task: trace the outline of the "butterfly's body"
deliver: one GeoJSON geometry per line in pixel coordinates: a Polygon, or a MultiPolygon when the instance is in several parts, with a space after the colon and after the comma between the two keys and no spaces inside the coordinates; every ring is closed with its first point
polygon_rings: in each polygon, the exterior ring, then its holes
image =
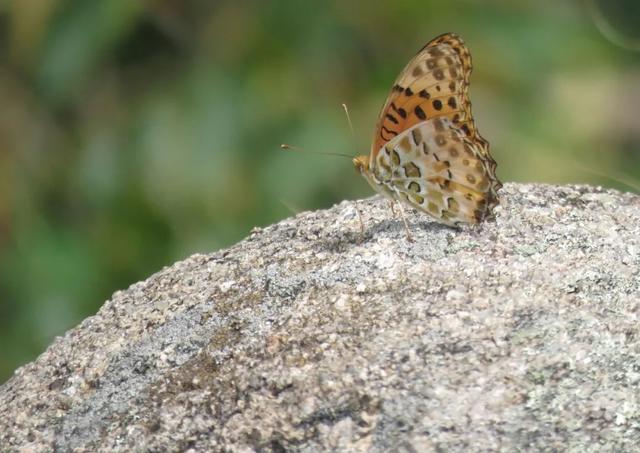
{"type": "Polygon", "coordinates": [[[369,163],[369,156],[362,155],[354,158],[353,161],[355,167],[363,176],[374,190],[378,193],[395,201],[396,197],[395,192],[391,190],[392,184],[392,175],[385,171],[378,173],[376,169],[372,169],[369,163]]]}
{"type": "Polygon", "coordinates": [[[430,215],[443,224],[454,226],[463,223],[477,223],[491,216],[493,209],[498,203],[497,190],[502,186],[495,174],[496,163],[489,154],[488,143],[480,135],[475,127],[467,94],[471,69],[470,54],[460,37],[449,33],[440,36],[429,42],[409,63],[399,76],[380,114],[370,156],[359,156],[353,159],[354,166],[377,192],[395,201],[406,204],[430,215]]]}

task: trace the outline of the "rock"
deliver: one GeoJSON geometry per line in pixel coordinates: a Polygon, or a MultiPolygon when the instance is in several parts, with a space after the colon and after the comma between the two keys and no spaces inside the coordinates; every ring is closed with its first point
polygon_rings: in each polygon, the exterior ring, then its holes
{"type": "Polygon", "coordinates": [[[2,450],[69,451],[259,450],[440,451],[518,450],[631,451],[640,443],[640,196],[592,187],[506,184],[496,221],[456,230],[433,223],[425,215],[407,213],[415,242],[407,242],[401,220],[393,218],[385,201],[375,198],[358,203],[366,227],[362,235],[353,202],[344,202],[328,210],[304,213],[266,228],[256,228],[247,239],[230,248],[207,255],[194,255],[115,295],[95,314],[54,342],[35,362],[22,367],[0,389],[0,445],[2,450]]]}

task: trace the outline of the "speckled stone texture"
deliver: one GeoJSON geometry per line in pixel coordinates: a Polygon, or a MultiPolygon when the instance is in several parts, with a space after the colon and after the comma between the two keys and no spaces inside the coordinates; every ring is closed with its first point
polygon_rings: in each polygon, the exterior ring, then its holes
{"type": "Polygon", "coordinates": [[[640,196],[592,187],[506,184],[496,221],[460,231],[437,225],[421,214],[407,213],[416,243],[407,243],[401,220],[393,218],[386,202],[376,197],[359,203],[366,227],[362,235],[353,202],[345,202],[325,211],[304,213],[264,229],[256,229],[247,239],[226,250],[188,258],[115,295],[96,314],[54,342],[36,361],[21,368],[0,389],[0,450],[69,451],[287,450],[389,451],[639,451],[640,436],[640,196]]]}

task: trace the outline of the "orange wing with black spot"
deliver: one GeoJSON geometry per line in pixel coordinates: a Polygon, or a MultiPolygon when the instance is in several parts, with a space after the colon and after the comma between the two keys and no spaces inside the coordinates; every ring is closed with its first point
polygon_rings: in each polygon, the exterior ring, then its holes
{"type": "Polygon", "coordinates": [[[471,55],[461,38],[454,33],[446,33],[435,38],[425,45],[403,70],[397,79],[377,121],[370,158],[374,162],[377,154],[387,142],[413,126],[426,120],[442,117],[446,118],[478,146],[482,155],[488,158],[490,166],[494,171],[496,165],[488,152],[488,142],[481,137],[475,126],[471,111],[471,106],[468,96],[469,78],[472,68],[471,55]]]}

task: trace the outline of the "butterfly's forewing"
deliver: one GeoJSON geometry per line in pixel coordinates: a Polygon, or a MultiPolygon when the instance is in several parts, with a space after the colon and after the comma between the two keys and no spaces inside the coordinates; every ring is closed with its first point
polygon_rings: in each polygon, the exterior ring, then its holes
{"type": "Polygon", "coordinates": [[[396,196],[419,210],[429,214],[445,224],[454,225],[461,223],[478,223],[491,215],[493,207],[497,204],[497,182],[492,163],[483,156],[481,146],[469,138],[447,118],[437,118],[421,122],[402,132],[384,145],[376,157],[375,163],[381,176],[388,181],[388,186],[396,196]]]}
{"type": "Polygon", "coordinates": [[[371,159],[386,142],[412,126],[427,119],[442,117],[447,118],[462,131],[488,153],[488,144],[477,132],[471,112],[471,107],[468,97],[469,78],[472,68],[471,55],[461,38],[453,33],[447,33],[437,37],[425,45],[400,73],[385,104],[382,109],[376,125],[376,130],[371,152],[371,159]]]}

